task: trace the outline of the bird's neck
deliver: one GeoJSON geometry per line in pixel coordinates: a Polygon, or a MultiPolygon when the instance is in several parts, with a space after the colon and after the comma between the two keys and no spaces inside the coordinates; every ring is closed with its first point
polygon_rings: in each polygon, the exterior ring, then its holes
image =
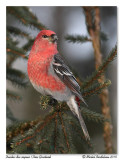
{"type": "Polygon", "coordinates": [[[58,53],[57,48],[57,44],[53,43],[49,43],[45,42],[42,43],[41,41],[35,41],[33,47],[32,45],[32,49],[30,53],[31,55],[35,54],[39,54],[43,56],[44,55],[49,55],[47,56],[52,55],[53,55],[57,53],[58,53]]]}

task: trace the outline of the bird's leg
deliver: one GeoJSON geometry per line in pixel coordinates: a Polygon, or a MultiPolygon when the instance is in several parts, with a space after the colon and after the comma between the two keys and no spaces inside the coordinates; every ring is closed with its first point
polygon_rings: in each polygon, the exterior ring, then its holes
{"type": "Polygon", "coordinates": [[[57,104],[58,102],[58,101],[50,96],[50,99],[48,103],[49,105],[53,105],[53,106],[57,104]]]}

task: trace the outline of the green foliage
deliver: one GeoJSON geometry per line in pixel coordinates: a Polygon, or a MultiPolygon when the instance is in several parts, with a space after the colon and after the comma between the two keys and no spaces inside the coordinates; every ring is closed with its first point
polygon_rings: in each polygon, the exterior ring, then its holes
{"type": "Polygon", "coordinates": [[[107,120],[102,114],[94,112],[87,108],[83,107],[82,107],[81,111],[83,116],[84,117],[91,121],[93,121],[99,123],[110,122],[108,118],[107,120]]]}
{"type": "Polygon", "coordinates": [[[66,35],[65,38],[68,42],[77,43],[82,43],[91,41],[91,39],[86,36],[76,35],[66,35]]]}
{"type": "Polygon", "coordinates": [[[26,77],[24,73],[20,71],[15,69],[10,68],[8,69],[7,70],[7,79],[13,83],[13,84],[23,87],[27,87],[27,81],[26,77]]]}
{"type": "MultiPolygon", "coordinates": [[[[78,120],[74,118],[73,114],[71,114],[71,112],[68,107],[65,103],[58,103],[56,108],[53,107],[53,110],[49,113],[47,117],[45,117],[43,121],[40,119],[34,122],[32,126],[30,124],[33,122],[27,122],[25,125],[29,127],[23,127],[25,123],[20,123],[20,126],[18,123],[12,127],[11,125],[9,130],[9,127],[8,130],[8,138],[12,133],[17,135],[11,136],[13,138],[9,138],[9,144],[12,149],[12,153],[32,153],[32,150],[28,149],[32,146],[33,146],[33,153],[78,153],[75,146],[75,137],[77,133],[79,137],[80,140],[81,138],[80,144],[90,148],[92,148],[92,146],[91,142],[87,141],[86,140],[79,124],[78,120]]],[[[89,120],[103,123],[107,121],[101,114],[94,112],[89,109],[82,107],[81,112],[82,110],[82,115],[89,120]]],[[[82,149],[81,152],[83,152],[82,149]]]]}
{"type": "Polygon", "coordinates": [[[18,94],[12,91],[8,90],[7,91],[7,98],[11,100],[15,100],[13,101],[17,100],[17,101],[22,99],[23,98],[19,95],[16,95],[18,94]]]}
{"type": "Polygon", "coordinates": [[[11,35],[19,37],[20,35],[21,38],[26,37],[24,38],[30,39],[30,37],[28,33],[24,31],[21,30],[21,29],[11,26],[7,26],[7,29],[8,33],[12,34],[11,35]]]}
{"type": "MultiPolygon", "coordinates": [[[[75,43],[79,43],[92,42],[92,39],[87,36],[79,35],[69,35],[69,34],[65,36],[65,40],[67,40],[69,42],[75,43]]],[[[105,41],[109,40],[108,39],[107,35],[103,32],[100,32],[100,36],[101,40],[105,41]]]]}
{"type": "MultiPolygon", "coordinates": [[[[39,117],[31,121],[25,121],[21,122],[16,119],[12,113],[9,107],[7,105],[7,117],[16,123],[7,127],[7,153],[18,153],[29,154],[54,153],[58,154],[65,153],[87,153],[93,152],[93,145],[91,141],[86,140],[82,131],[78,120],[71,112],[69,108],[65,102],[56,102],[48,96],[41,96],[40,103],[41,109],[49,109],[49,114],[43,118],[39,117]]],[[[32,45],[35,39],[30,36],[30,34],[23,30],[16,27],[11,26],[7,26],[7,80],[11,81],[15,86],[26,88],[28,81],[26,75],[21,71],[13,68],[12,66],[16,59],[21,57],[23,60],[27,60],[29,58],[26,54],[32,45]],[[20,42],[14,39],[16,38],[22,38],[26,39],[25,44],[20,48],[19,46],[20,42]]],[[[114,60],[117,52],[117,48],[116,46],[111,52],[109,56],[97,70],[88,78],[83,82],[81,86],[82,92],[83,97],[87,99],[91,96],[100,94],[103,89],[111,84],[110,80],[105,81],[103,84],[98,82],[97,81],[102,74],[104,73],[110,62],[114,60]]],[[[46,28],[29,9],[28,7],[7,7],[7,14],[10,14],[18,20],[23,25],[28,28],[30,27],[33,29],[41,30],[46,28]]],[[[90,108],[84,108],[82,102],[80,107],[82,115],[85,119],[97,123],[111,122],[100,114],[90,110],[90,108]]],[[[91,43],[91,39],[86,36],[76,35],[77,36],[67,35],[66,40],[73,43],[82,43],[90,41],[91,43]]],[[[7,99],[13,100],[17,102],[21,100],[22,96],[17,94],[17,93],[7,89],[7,99]]],[[[106,40],[106,35],[101,33],[101,37],[106,40]]]]}
{"type": "Polygon", "coordinates": [[[46,27],[38,21],[37,17],[35,16],[34,15],[29,9],[30,8],[24,7],[7,7],[7,13],[9,13],[17,18],[17,20],[18,20],[24,25],[30,27],[28,26],[33,27],[39,30],[46,29],[46,27]]]}
{"type": "Polygon", "coordinates": [[[117,55],[117,44],[111,51],[109,54],[109,55],[103,62],[101,66],[99,66],[99,67],[94,73],[93,72],[91,76],[87,78],[83,84],[82,88],[86,88],[93,84],[93,82],[97,81],[100,77],[105,71],[109,64],[114,60],[117,55]]]}
{"type": "MultiPolygon", "coordinates": [[[[18,120],[14,117],[14,116],[9,107],[7,106],[6,110],[6,114],[7,118],[14,122],[18,120]]],[[[8,96],[8,95],[7,94],[7,96],[8,96]]]]}
{"type": "Polygon", "coordinates": [[[16,46],[18,43],[13,41],[12,39],[7,39],[7,53],[11,55],[12,53],[13,56],[22,57],[26,59],[28,58],[25,56],[25,51],[23,49],[16,46]]]}
{"type": "MultiPolygon", "coordinates": [[[[80,137],[81,141],[81,143],[88,146],[88,147],[92,147],[92,145],[90,142],[86,142],[86,141],[82,132],[80,132],[81,130],[80,126],[78,123],[77,119],[73,120],[72,116],[74,115],[64,113],[62,109],[62,112],[60,107],[59,111],[50,113],[43,121],[37,121],[34,125],[27,129],[27,127],[25,128],[23,127],[25,123],[20,124],[18,123],[12,127],[8,128],[7,134],[8,141],[8,145],[13,150],[9,153],[24,153],[22,154],[28,153],[32,153],[32,149],[33,149],[33,153],[38,153],[36,154],[43,153],[77,153],[77,151],[74,144],[76,140],[72,137],[75,137],[76,133],[74,129],[73,130],[73,126],[75,127],[80,137]],[[14,135],[11,134],[13,133],[14,135]]],[[[26,125],[28,128],[30,123],[31,125],[31,122],[27,122],[26,125]]]]}
{"type": "MultiPolygon", "coordinates": [[[[82,89],[82,94],[84,98],[85,98],[89,97],[93,95],[97,95],[101,93],[102,90],[110,85],[111,85],[111,81],[110,80],[106,80],[104,83],[100,83],[96,82],[90,85],[88,88],[82,89]]],[[[85,83],[80,87],[84,88],[84,85],[85,83]]]]}
{"type": "Polygon", "coordinates": [[[28,41],[23,47],[24,50],[27,51],[30,49],[31,49],[31,47],[33,44],[35,39],[29,39],[28,41]]]}

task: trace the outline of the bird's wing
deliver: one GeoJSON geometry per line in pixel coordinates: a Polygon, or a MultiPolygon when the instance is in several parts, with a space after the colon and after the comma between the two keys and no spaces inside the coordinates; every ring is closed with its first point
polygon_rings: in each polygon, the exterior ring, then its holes
{"type": "Polygon", "coordinates": [[[65,63],[62,58],[59,54],[55,54],[57,55],[54,55],[53,64],[52,62],[53,68],[54,70],[57,75],[61,80],[64,84],[66,84],[67,87],[80,99],[87,105],[82,96],[80,91],[80,87],[79,84],[78,84],[76,79],[73,74],[70,70],[69,68],[65,63]]]}

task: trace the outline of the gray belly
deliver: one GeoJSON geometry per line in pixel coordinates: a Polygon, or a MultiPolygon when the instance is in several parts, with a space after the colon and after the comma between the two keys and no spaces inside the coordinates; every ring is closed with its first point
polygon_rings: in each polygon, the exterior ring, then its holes
{"type": "Polygon", "coordinates": [[[40,93],[43,95],[50,95],[51,96],[55,99],[59,101],[68,101],[72,95],[72,94],[69,88],[66,87],[65,91],[64,92],[56,91],[52,91],[51,93],[51,90],[45,88],[45,89],[42,87],[37,85],[32,82],[33,87],[40,93]]]}

